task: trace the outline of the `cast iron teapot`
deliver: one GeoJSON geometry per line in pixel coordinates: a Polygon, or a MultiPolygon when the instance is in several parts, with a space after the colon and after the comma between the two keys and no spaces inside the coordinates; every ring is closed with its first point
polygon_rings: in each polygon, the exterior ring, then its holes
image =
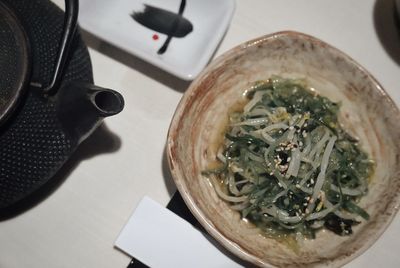
{"type": "Polygon", "coordinates": [[[93,85],[92,70],[89,55],[77,29],[78,0],[66,0],[65,14],[49,0],[0,0],[0,213],[16,204],[46,184],[55,174],[71,155],[82,141],[89,136],[105,117],[117,114],[123,109],[124,103],[122,96],[114,90],[100,88],[93,85]]]}

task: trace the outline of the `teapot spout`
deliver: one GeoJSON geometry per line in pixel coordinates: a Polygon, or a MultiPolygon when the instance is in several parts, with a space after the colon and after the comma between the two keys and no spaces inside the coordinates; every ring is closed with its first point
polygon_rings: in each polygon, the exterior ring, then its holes
{"type": "Polygon", "coordinates": [[[123,98],[120,93],[110,89],[96,87],[96,88],[90,91],[91,96],[90,99],[92,104],[97,110],[99,116],[106,117],[110,116],[115,115],[121,112],[124,106],[124,102],[123,98]]]}
{"type": "Polygon", "coordinates": [[[62,126],[67,134],[79,144],[91,134],[101,123],[104,118],[110,116],[115,115],[122,111],[124,106],[124,100],[121,94],[111,89],[102,88],[91,84],[73,82],[63,86],[53,98],[55,99],[57,114],[62,126]]]}

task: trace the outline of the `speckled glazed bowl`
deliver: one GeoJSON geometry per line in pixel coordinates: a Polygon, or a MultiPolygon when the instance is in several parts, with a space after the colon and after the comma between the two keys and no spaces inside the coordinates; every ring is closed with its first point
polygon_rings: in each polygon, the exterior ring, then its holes
{"type": "Polygon", "coordinates": [[[178,106],[170,127],[167,150],[172,174],[176,184],[186,203],[192,212],[209,233],[225,247],[241,258],[261,267],[338,267],[348,262],[363,252],[374,243],[387,227],[399,208],[400,178],[399,168],[400,154],[400,116],[397,107],[378,83],[366,70],[345,54],[321,41],[305,34],[293,32],[280,32],[247,42],[225,53],[209,65],[191,85],[178,106]],[[340,119],[345,128],[353,135],[359,137],[363,147],[376,162],[376,170],[367,196],[362,199],[360,206],[366,209],[371,216],[370,220],[355,227],[353,235],[346,237],[341,237],[324,230],[318,232],[315,240],[306,240],[297,253],[284,244],[262,236],[254,226],[240,219],[240,215],[229,208],[228,204],[218,198],[209,180],[201,174],[215,158],[216,152],[228,115],[228,110],[243,97],[243,93],[254,81],[268,79],[272,74],[290,78],[305,78],[311,87],[315,88],[321,94],[342,103],[340,119]]]}

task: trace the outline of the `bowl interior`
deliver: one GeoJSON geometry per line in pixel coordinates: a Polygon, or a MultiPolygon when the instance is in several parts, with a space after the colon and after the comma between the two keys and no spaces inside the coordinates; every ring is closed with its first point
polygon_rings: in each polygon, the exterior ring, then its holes
{"type": "Polygon", "coordinates": [[[398,169],[399,155],[399,112],[395,105],[372,76],[345,54],[315,38],[295,32],[281,32],[254,40],[235,48],[218,58],[194,81],[178,106],[170,128],[168,143],[168,152],[171,170],[178,188],[190,209],[209,233],[231,251],[246,260],[261,266],[299,267],[304,266],[340,266],[363,252],[381,235],[396,213],[399,203],[400,182],[398,169]],[[364,221],[354,229],[354,234],[348,237],[340,237],[328,231],[318,231],[316,240],[304,241],[298,253],[283,243],[263,237],[253,225],[241,220],[239,213],[230,210],[228,204],[219,199],[207,178],[201,175],[201,171],[206,170],[211,162],[215,161],[216,152],[222,139],[229,112],[235,104],[243,100],[243,93],[254,81],[267,79],[275,74],[287,78],[304,78],[313,89],[335,101],[342,103],[340,121],[350,133],[359,138],[363,147],[376,162],[376,170],[371,183],[369,193],[359,204],[372,216],[368,222],[364,221]]]}

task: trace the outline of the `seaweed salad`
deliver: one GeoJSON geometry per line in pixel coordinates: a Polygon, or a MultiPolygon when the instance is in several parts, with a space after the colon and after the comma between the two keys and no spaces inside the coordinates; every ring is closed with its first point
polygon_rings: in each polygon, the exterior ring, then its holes
{"type": "Polygon", "coordinates": [[[309,89],[303,80],[285,79],[278,77],[273,77],[265,81],[256,82],[245,94],[248,100],[241,112],[232,112],[229,116],[229,123],[221,146],[216,157],[220,163],[218,168],[202,172],[211,180],[219,197],[229,203],[231,208],[240,212],[242,218],[256,225],[269,237],[287,237],[291,235],[313,239],[317,231],[324,228],[342,236],[351,235],[353,226],[360,223],[360,219],[369,220],[369,214],[358,205],[359,200],[367,194],[369,180],[374,169],[374,163],[360,147],[358,140],[347,133],[338,122],[339,105],[309,89]]]}

